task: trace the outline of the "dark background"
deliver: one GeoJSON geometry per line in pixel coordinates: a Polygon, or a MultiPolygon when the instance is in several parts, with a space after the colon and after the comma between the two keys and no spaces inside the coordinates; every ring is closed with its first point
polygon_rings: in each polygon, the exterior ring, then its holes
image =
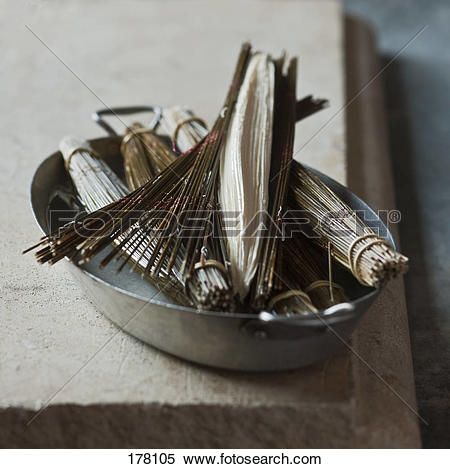
{"type": "Polygon", "coordinates": [[[396,190],[397,204],[402,213],[400,228],[402,251],[410,257],[411,267],[405,281],[419,414],[429,423],[421,427],[424,448],[450,447],[450,310],[449,306],[450,286],[449,275],[450,257],[448,247],[449,236],[450,172],[450,0],[343,0],[346,13],[362,17],[372,26],[377,36],[379,52],[384,65],[426,24],[427,29],[403,51],[381,76],[385,89],[391,152],[396,190]]]}

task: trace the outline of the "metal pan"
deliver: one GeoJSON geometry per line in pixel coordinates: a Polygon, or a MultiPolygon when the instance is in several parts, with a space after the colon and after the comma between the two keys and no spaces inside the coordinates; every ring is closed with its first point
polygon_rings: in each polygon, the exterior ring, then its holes
{"type": "MultiPolygon", "coordinates": [[[[343,269],[338,269],[334,277],[345,289],[350,299],[348,303],[339,304],[310,317],[280,317],[264,311],[260,315],[208,312],[175,305],[137,274],[123,273],[117,276],[113,266],[100,271],[95,260],[80,266],[67,262],[69,269],[99,310],[125,332],[161,350],[190,361],[205,365],[235,370],[266,371],[293,369],[326,359],[342,346],[342,339],[347,340],[360,318],[378,295],[379,290],[364,287],[360,285],[343,269]]],[[[61,223],[61,215],[56,218],[50,215],[56,210],[73,217],[69,211],[77,208],[75,192],[69,176],[66,172],[60,152],[56,152],[43,161],[35,173],[31,187],[31,205],[36,219],[43,232],[47,234],[61,223]]],[[[316,175],[355,210],[363,210],[366,215],[366,222],[395,247],[391,234],[375,212],[345,187],[319,172],[314,171],[316,175]]],[[[119,136],[94,139],[89,142],[119,174],[123,169],[121,164],[119,136]]]]}

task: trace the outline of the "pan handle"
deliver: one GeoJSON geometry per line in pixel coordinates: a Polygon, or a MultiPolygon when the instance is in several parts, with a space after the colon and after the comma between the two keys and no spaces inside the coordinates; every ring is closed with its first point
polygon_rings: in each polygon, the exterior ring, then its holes
{"type": "Polygon", "coordinates": [[[110,116],[112,115],[118,117],[122,115],[128,115],[140,113],[145,112],[152,112],[154,115],[154,119],[148,127],[153,130],[157,127],[160,122],[162,115],[162,108],[158,106],[128,106],[126,107],[122,107],[106,108],[92,113],[92,119],[106,131],[109,135],[113,136],[117,136],[118,134],[110,124],[104,120],[104,116],[110,116]]]}
{"type": "Polygon", "coordinates": [[[245,334],[257,339],[266,340],[295,340],[303,338],[314,337],[324,334],[335,333],[334,327],[356,319],[355,308],[352,303],[347,302],[335,305],[325,310],[324,312],[315,314],[309,317],[299,316],[283,317],[264,311],[260,313],[257,319],[252,319],[244,323],[241,329],[245,334]]]}

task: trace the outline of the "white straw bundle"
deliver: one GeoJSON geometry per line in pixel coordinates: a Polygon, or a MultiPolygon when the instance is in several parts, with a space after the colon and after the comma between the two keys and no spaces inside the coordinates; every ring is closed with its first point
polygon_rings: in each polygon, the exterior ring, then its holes
{"type": "Polygon", "coordinates": [[[60,144],[60,150],[64,157],[66,168],[70,174],[79,194],[79,198],[85,209],[89,212],[95,211],[128,194],[129,192],[128,188],[103,160],[98,156],[97,158],[95,153],[88,143],[72,137],[65,137],[60,144]]]}
{"type": "MultiPolygon", "coordinates": [[[[66,167],[77,190],[81,202],[87,212],[94,212],[129,194],[130,190],[112,170],[90,146],[88,142],[71,137],[66,137],[60,143],[60,150],[63,156],[66,167]]],[[[184,305],[189,305],[184,296],[184,285],[176,274],[170,276],[164,270],[158,278],[153,277],[152,281],[162,290],[184,305]]],[[[136,242],[145,236],[139,229],[135,229],[135,235],[132,240],[122,247],[123,257],[133,263],[133,269],[137,268],[142,274],[146,266],[146,260],[142,256],[142,248],[136,248],[136,242]]],[[[120,235],[114,243],[119,247],[126,237],[120,235]]]]}
{"type": "Polygon", "coordinates": [[[241,88],[231,122],[231,126],[226,138],[225,147],[221,156],[220,175],[219,202],[224,213],[235,213],[237,217],[237,225],[231,228],[225,226],[233,287],[241,301],[246,297],[252,280],[256,272],[263,239],[254,233],[264,221],[264,214],[268,207],[268,182],[270,170],[274,101],[275,72],[273,62],[267,54],[255,53],[251,59],[241,88]]]}
{"type": "Polygon", "coordinates": [[[175,106],[163,110],[162,118],[160,124],[160,129],[166,134],[172,138],[172,140],[176,146],[181,152],[185,152],[191,148],[201,140],[208,134],[207,126],[203,120],[195,116],[191,111],[184,109],[179,106],[175,106]]]}
{"type": "Polygon", "coordinates": [[[294,210],[302,209],[319,237],[311,239],[325,249],[331,243],[331,254],[337,261],[350,270],[357,280],[363,285],[377,288],[398,275],[406,273],[408,266],[408,258],[393,249],[391,245],[367,226],[359,216],[314,174],[299,163],[294,161],[291,168],[290,203],[294,210]]]}

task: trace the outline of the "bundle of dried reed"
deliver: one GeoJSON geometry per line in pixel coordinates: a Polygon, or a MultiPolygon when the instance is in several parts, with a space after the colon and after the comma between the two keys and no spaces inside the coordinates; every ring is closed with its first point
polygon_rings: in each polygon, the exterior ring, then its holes
{"type": "MultiPolygon", "coordinates": [[[[281,279],[286,288],[285,292],[301,290],[307,294],[312,304],[319,310],[327,308],[335,304],[347,301],[347,297],[342,287],[333,281],[332,274],[332,259],[330,255],[326,260],[321,253],[305,236],[298,234],[285,241],[283,252],[282,275],[281,279]]],[[[276,296],[270,300],[274,305],[277,303],[276,296]]]]}
{"type": "MultiPolygon", "coordinates": [[[[203,249],[199,264],[187,279],[179,273],[183,268],[183,262],[185,251],[184,246],[181,246],[174,260],[171,271],[184,286],[184,290],[197,308],[209,310],[226,309],[234,310],[234,304],[227,279],[227,273],[220,263],[214,261],[216,254],[212,255],[205,265],[205,255],[209,252],[213,252],[214,246],[217,240],[207,240],[207,247],[203,249]]],[[[158,174],[177,158],[163,140],[153,132],[138,124],[134,124],[123,137],[121,148],[128,185],[132,189],[139,188],[150,180],[152,176],[158,174]]],[[[197,141],[201,140],[201,135],[206,136],[207,131],[203,131],[204,127],[199,126],[199,119],[186,117],[184,112],[175,110],[165,112],[166,118],[171,117],[171,122],[176,124],[174,135],[176,140],[177,135],[186,146],[191,142],[190,148],[195,145],[194,136],[197,141]]],[[[141,242],[137,242],[137,251],[141,254],[144,247],[149,251],[155,249],[158,241],[158,237],[151,237],[151,242],[147,245],[141,242]]],[[[160,275],[157,271],[152,277],[160,275]]]]}
{"type": "Polygon", "coordinates": [[[129,191],[127,187],[101,157],[100,155],[95,152],[87,142],[71,137],[66,137],[60,143],[60,150],[63,156],[65,162],[65,166],[71,177],[77,190],[80,200],[86,211],[91,212],[99,209],[127,195],[129,191]]]}
{"type": "Polygon", "coordinates": [[[407,271],[408,263],[408,258],[397,252],[383,239],[364,223],[358,215],[316,176],[302,165],[294,161],[291,168],[292,173],[289,194],[289,204],[293,210],[302,210],[313,228],[320,237],[312,239],[326,250],[330,244],[333,258],[350,270],[357,280],[363,285],[374,287],[379,287],[392,278],[407,271]]]}
{"type": "Polygon", "coordinates": [[[135,123],[129,127],[122,140],[121,147],[121,151],[124,161],[124,167],[127,184],[130,189],[134,190],[142,186],[158,174],[176,159],[176,155],[170,150],[162,139],[152,130],[139,123],[135,123]]]}
{"type": "MultiPolygon", "coordinates": [[[[114,172],[90,146],[87,142],[71,137],[67,137],[60,142],[60,150],[65,161],[65,165],[77,190],[79,198],[87,213],[102,209],[105,206],[127,195],[129,190],[114,172]]],[[[190,299],[186,297],[184,285],[176,274],[163,271],[157,276],[150,277],[146,274],[145,278],[150,281],[173,300],[186,306],[191,305],[190,299]]],[[[133,251],[129,248],[134,243],[122,246],[121,257],[128,257],[133,269],[143,271],[143,266],[139,261],[140,254],[139,249],[133,251]]],[[[122,237],[118,237],[114,244],[121,245],[122,237]]]]}
{"type": "Polygon", "coordinates": [[[185,152],[195,145],[206,136],[208,132],[206,123],[190,111],[177,106],[170,108],[164,109],[160,125],[161,130],[171,137],[174,149],[183,152],[185,152]]]}

